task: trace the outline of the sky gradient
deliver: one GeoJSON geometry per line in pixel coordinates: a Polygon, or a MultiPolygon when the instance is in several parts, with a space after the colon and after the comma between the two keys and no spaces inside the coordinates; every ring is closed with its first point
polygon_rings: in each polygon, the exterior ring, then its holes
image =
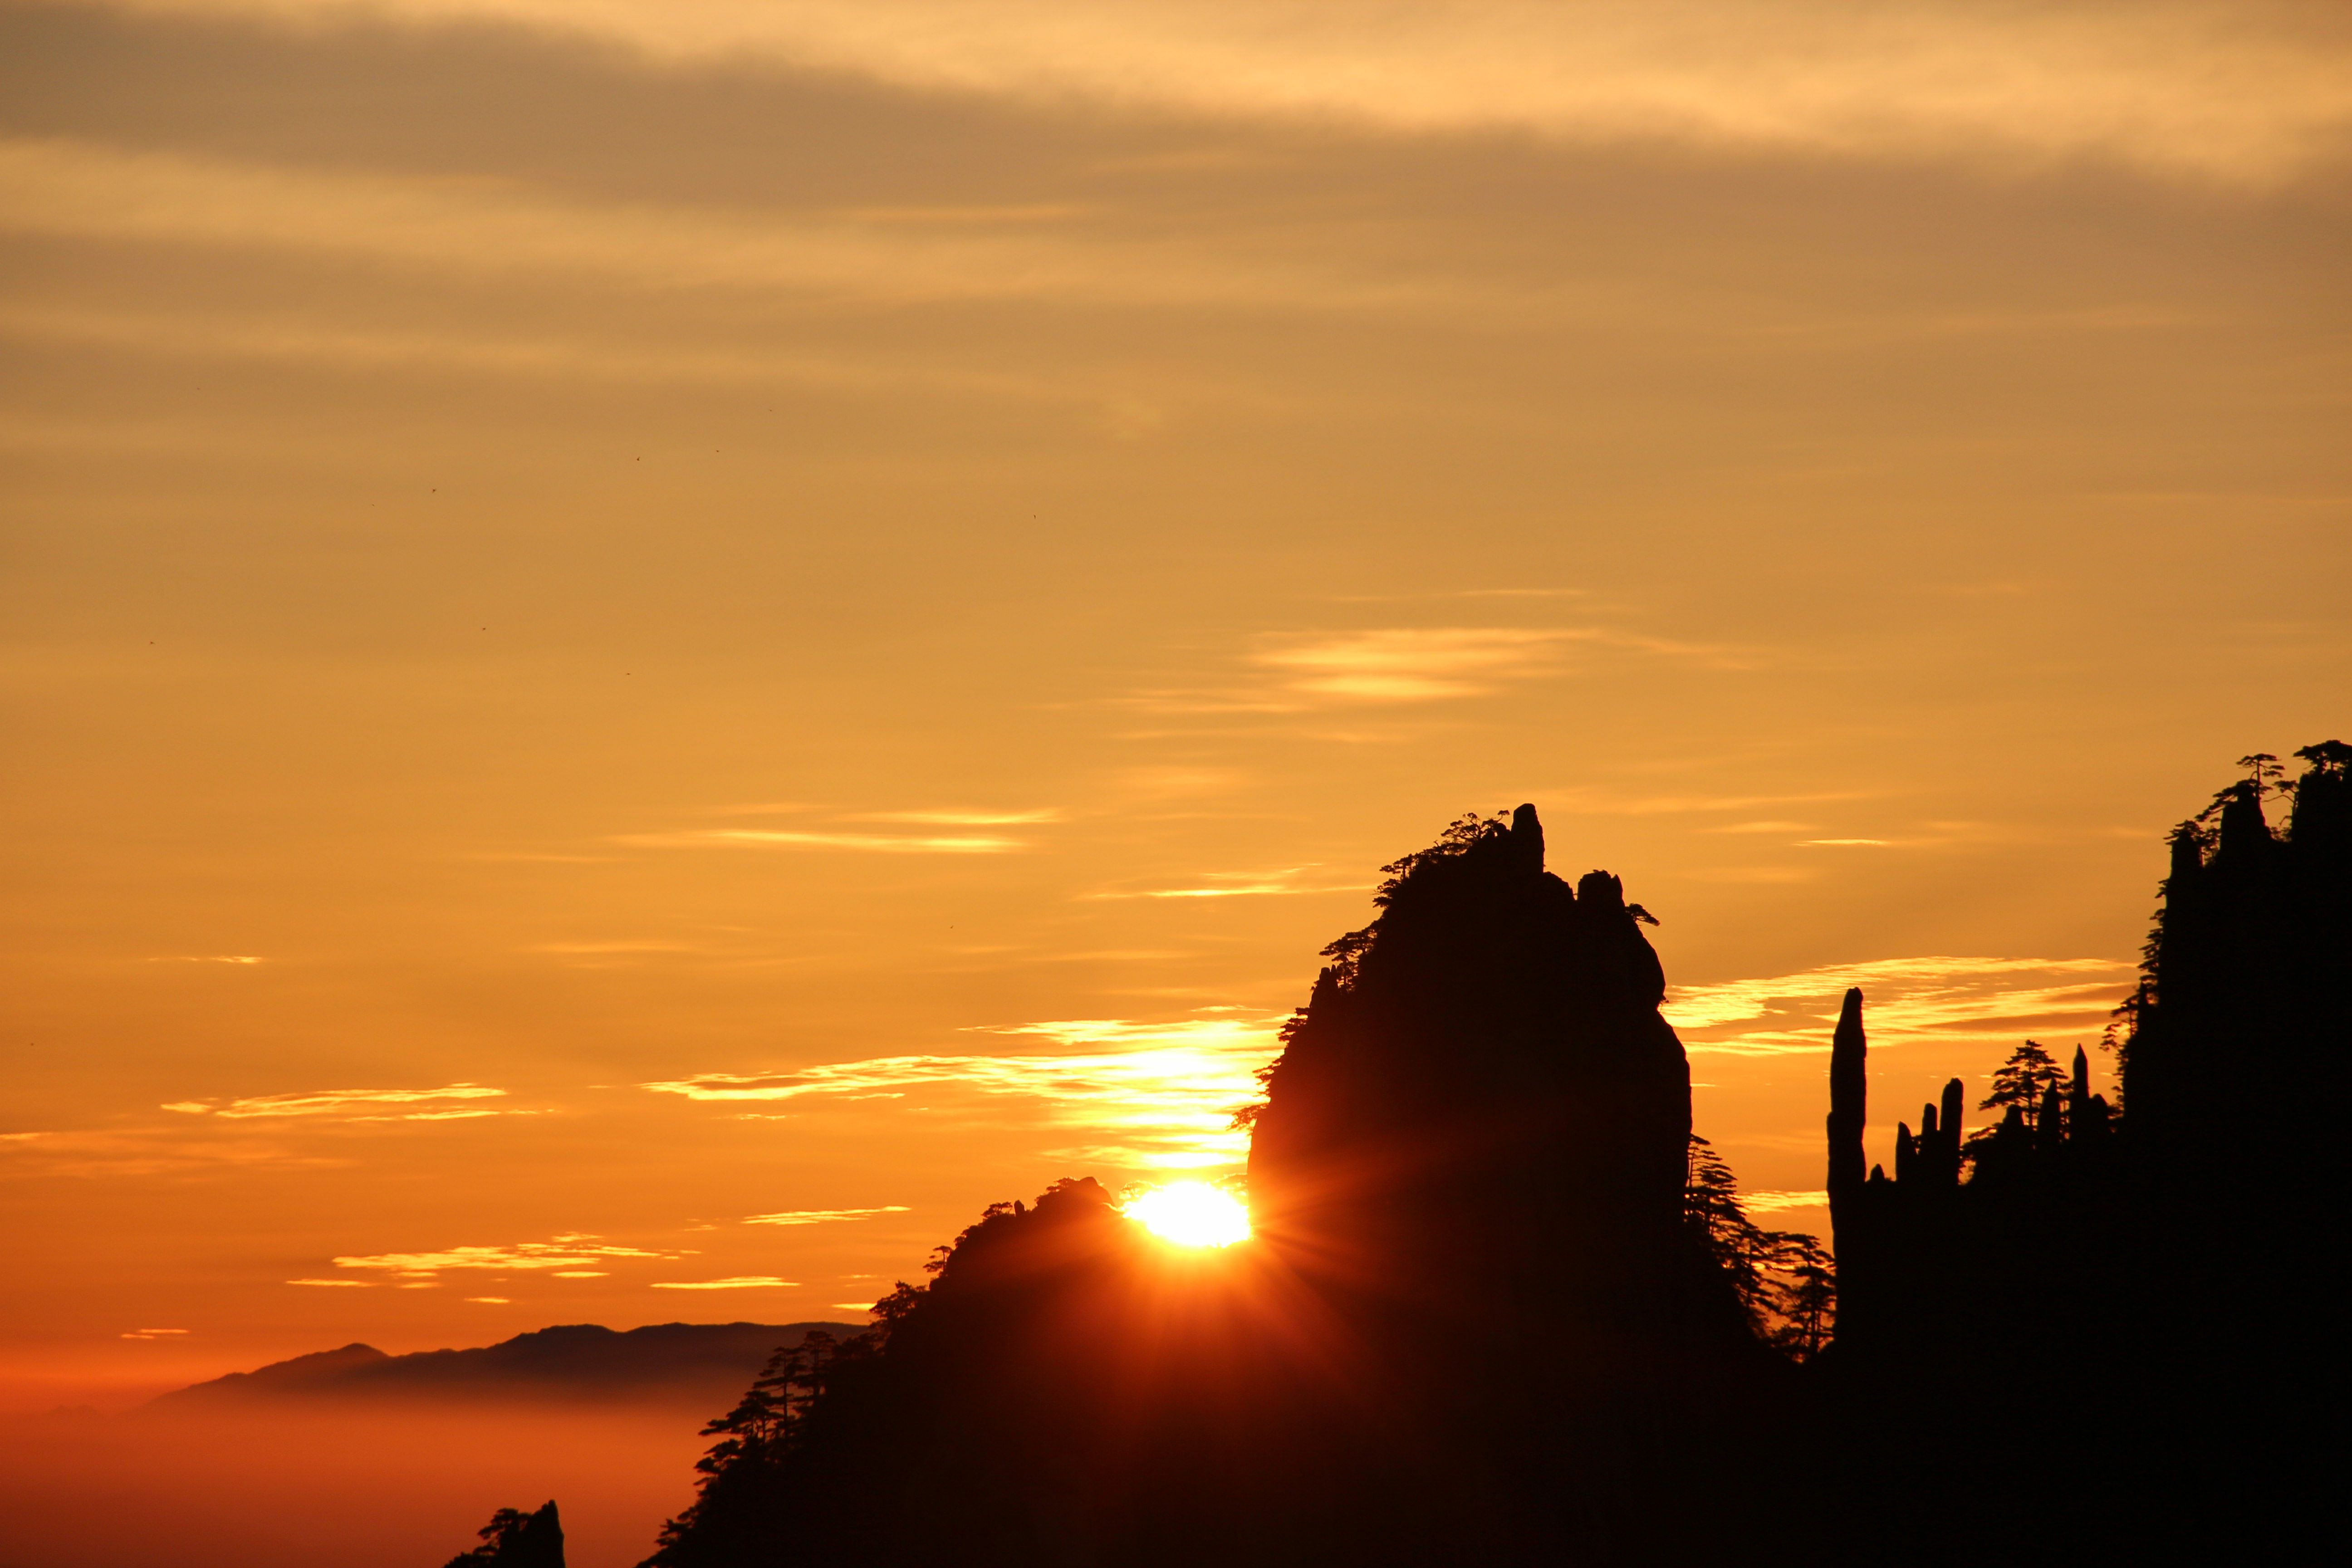
{"type": "Polygon", "coordinates": [[[2019,1037],[2095,1041],[2145,936],[2167,828],[2232,777],[2231,760],[2352,731],[2352,356],[2347,353],[2352,24],[2325,6],[1363,5],[188,2],[0,5],[0,306],[6,970],[0,1192],[15,1284],[0,1301],[0,1400],[13,1410],[143,1391],[360,1338],[393,1352],[488,1342],[552,1322],[848,1319],[992,1203],[1080,1173],[1120,1183],[1238,1169],[1227,1121],[1332,938],[1366,922],[1379,868],[1466,811],[1538,805],[1558,872],[1611,868],[1654,914],[1699,1120],[1774,1223],[1818,1229],[1828,1026],[1845,984],[1873,998],[1873,1158],[1948,1075],[1983,1076],[2019,1037]]]}

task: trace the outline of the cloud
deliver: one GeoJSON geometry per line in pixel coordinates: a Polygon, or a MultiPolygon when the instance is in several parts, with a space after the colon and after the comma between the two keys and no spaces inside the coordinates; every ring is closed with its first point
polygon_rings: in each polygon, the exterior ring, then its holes
{"type": "Polygon", "coordinates": [[[1141,1167],[1185,1168],[1237,1163],[1246,1156],[1247,1137],[1229,1127],[1231,1112],[1259,1092],[1254,1072],[1278,1051],[1278,1018],[1196,1016],[1162,1024],[1110,1019],[1059,1020],[992,1027],[982,1032],[1049,1039],[1064,1049],[1055,1054],[908,1056],[868,1059],[762,1074],[708,1073],[640,1088],[706,1102],[846,1100],[920,1089],[1032,1100],[1049,1126],[1087,1129],[1106,1141],[1092,1147],[1102,1157],[1141,1167]]]}
{"type": "Polygon", "coordinates": [[[2117,960],[1926,956],[1826,966],[1783,976],[1672,987],[1663,1011],[1693,1056],[1714,1053],[1760,1055],[1828,1051],[1843,993],[1853,985],[1864,989],[1866,1026],[1874,1048],[1931,1040],[2006,1040],[2032,1034],[2096,1034],[2127,989],[2134,964],[2117,960]]]}
{"type": "Polygon", "coordinates": [[[192,1115],[209,1114],[224,1120],[300,1117],[332,1117],[349,1120],[447,1120],[501,1114],[494,1110],[436,1108],[386,1114],[375,1109],[387,1106],[425,1105],[440,1100],[467,1100],[505,1097],[507,1090],[461,1082],[435,1089],[343,1089],[240,1098],[223,1104],[209,1100],[189,1100],[166,1103],[161,1109],[192,1115]]]}
{"type": "Polygon", "coordinates": [[[1726,668],[1744,668],[1754,657],[1725,647],[1697,644],[1601,627],[1383,627],[1352,632],[1266,634],[1245,660],[1262,673],[1259,682],[1225,689],[1142,689],[1124,700],[1150,711],[1178,713],[1292,713],[1335,704],[1411,704],[1486,695],[1508,683],[1553,677],[1562,673],[1571,652],[1599,650],[1682,658],[1726,668]]]}
{"type": "Polygon", "coordinates": [[[860,1208],[786,1211],[745,1216],[742,1223],[749,1224],[792,1226],[862,1220],[877,1215],[911,1212],[907,1205],[891,1205],[860,1208]]]}
{"type": "Polygon", "coordinates": [[[1063,820],[1064,814],[1056,808],[1022,811],[961,811],[944,810],[880,812],[856,816],[852,820],[954,826],[1008,826],[1054,823],[1063,820]]]}
{"type": "Polygon", "coordinates": [[[834,1302],[826,1304],[833,1310],[864,1312],[870,1312],[873,1309],[873,1302],[834,1302]]]}
{"type": "MultiPolygon", "coordinates": [[[[386,174],[291,168],[60,139],[0,138],[0,230],[139,243],[283,252],[483,277],[587,277],[652,289],[709,288],[892,302],[1013,298],[1136,304],[1238,303],[1317,310],[1392,303],[1402,289],[1284,263],[1251,263],[1191,240],[1118,237],[1097,226],[914,226],[844,214],[789,216],[677,206],[598,203],[504,186],[488,189],[386,174]]],[[[520,342],[407,339],[277,326],[266,349],[305,356],[455,362],[491,370],[739,376],[783,374],[836,379],[863,374],[788,357],[628,353],[520,342]]],[[[965,376],[969,388],[1038,392],[1017,382],[965,376]]],[[[104,321],[82,318],[81,329],[105,333],[104,321]]]]}
{"type": "Polygon", "coordinates": [[[603,1258],[674,1260],[689,1253],[604,1244],[589,1234],[561,1235],[546,1242],[524,1242],[509,1246],[457,1246],[442,1251],[340,1257],[331,1259],[338,1268],[387,1271],[411,1279],[425,1279],[446,1270],[572,1270],[603,1258]]]}
{"type": "Polygon", "coordinates": [[[651,1281],[653,1289],[724,1289],[766,1288],[798,1288],[800,1283],[774,1277],[732,1277],[724,1279],[698,1281],[651,1281]]]}
{"type": "Polygon", "coordinates": [[[641,953],[682,953],[702,951],[693,944],[671,941],[636,939],[596,942],[552,942],[532,944],[519,951],[568,956],[594,956],[641,953]]]}
{"type": "MultiPolygon", "coordinates": [[[[298,363],[375,375],[400,372],[461,373],[478,376],[614,384],[793,384],[828,390],[874,393],[914,388],[937,395],[1024,402],[1046,406],[1095,407],[1105,396],[1100,388],[992,370],[961,369],[911,359],[828,357],[745,340],[718,348],[666,343],[657,348],[479,331],[458,334],[406,326],[384,331],[246,312],[194,316],[166,312],[0,308],[0,331],[18,337],[150,354],[298,363]]],[[[547,863],[598,863],[598,857],[547,852],[473,851],[466,858],[547,863]]],[[[69,426],[14,425],[7,433],[52,444],[78,439],[69,426]]],[[[263,963],[263,959],[233,956],[156,958],[150,962],[263,963]]],[[[0,199],[0,227],[14,222],[40,225],[37,212],[16,215],[0,199]]],[[[749,815],[798,807],[746,806],[719,813],[749,815]]],[[[168,445],[180,437],[158,431],[150,439],[168,445]]]]}
{"type": "Polygon", "coordinates": [[[1256,652],[1253,662],[1279,673],[1286,690],[1311,697],[1363,701],[1412,702],[1482,694],[1498,682],[1549,672],[1570,632],[1519,628],[1393,628],[1338,636],[1283,641],[1256,652]]]}
{"type": "Polygon", "coordinates": [[[0,1146],[13,1162],[36,1163],[53,1174],[97,1177],[138,1177],[266,1165],[337,1166],[353,1163],[350,1159],[295,1149],[273,1138],[236,1135],[230,1129],[183,1122],[169,1126],[47,1131],[0,1135],[0,1146]]]}
{"type": "Polygon", "coordinates": [[[1802,1191],[1765,1190],[1738,1194],[1743,1208],[1752,1215],[1801,1208],[1827,1206],[1828,1194],[1823,1190],[1802,1191]]]}
{"type": "Polygon", "coordinates": [[[252,955],[168,955],[151,959],[147,962],[166,963],[221,963],[240,966],[257,965],[265,961],[260,957],[252,955]]]}
{"type": "MultiPolygon", "coordinates": [[[[1113,890],[1079,895],[1089,900],[1139,899],[1218,899],[1234,897],[1369,892],[1368,884],[1307,884],[1296,880],[1320,868],[1307,867],[1256,872],[1199,872],[1198,885],[1126,891],[1113,890]]],[[[1174,955],[1144,953],[1132,956],[1164,957],[1174,955]]]]}
{"type": "MultiPolygon", "coordinates": [[[[1641,796],[1621,790],[1604,790],[1580,785],[1541,792],[1540,798],[1556,800],[1562,810],[1585,814],[1640,816],[1675,815],[1748,810],[1776,806],[1856,801],[1872,797],[1867,791],[1813,792],[1792,794],[1722,795],[1682,794],[1641,796]]],[[[1710,829],[1722,832],[1769,831],[1798,827],[1794,824],[1759,823],[1710,829]]]]}
{"type": "Polygon", "coordinates": [[[1108,107],[1411,133],[1507,132],[1574,144],[1666,143],[1727,152],[1840,158],[1931,157],[2007,163],[2091,155],[2203,178],[2264,181],[2288,177],[2339,149],[2352,106],[2352,44],[2325,8],[2200,0],[2012,6],[1927,0],[1856,11],[1833,0],[1645,0],[1644,5],[1492,0],[1475,6],[1338,7],[1314,0],[121,0],[132,9],[258,17],[312,27],[331,17],[517,26],[624,47],[658,62],[755,61],[855,74],[913,89],[1043,100],[1089,100],[1108,107]]]}
{"type": "Polygon", "coordinates": [[[123,1340],[144,1341],[188,1335],[189,1331],[179,1328],[150,1328],[122,1332],[120,1336],[123,1340]]]}
{"type": "Polygon", "coordinates": [[[478,1296],[464,1298],[467,1302],[485,1304],[510,1304],[510,1299],[498,1296],[478,1296]]]}
{"type": "Polygon", "coordinates": [[[379,1281],[345,1279],[316,1279],[308,1278],[287,1280],[287,1284],[295,1286],[333,1288],[373,1288],[379,1281]]]}
{"type": "Polygon", "coordinates": [[[638,847],[832,848],[900,854],[1000,854],[1030,848],[1026,841],[997,836],[898,837],[840,832],[751,829],[704,829],[616,836],[611,841],[638,847]]]}

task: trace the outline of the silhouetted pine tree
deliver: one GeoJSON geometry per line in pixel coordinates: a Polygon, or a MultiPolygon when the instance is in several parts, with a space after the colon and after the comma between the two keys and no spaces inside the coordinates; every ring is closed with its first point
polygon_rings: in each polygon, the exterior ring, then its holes
{"type": "Polygon", "coordinates": [[[1827,1248],[1810,1233],[1764,1230],[1749,1218],[1738,1196],[1736,1175],[1704,1137],[1690,1136],[1685,1197],[1685,1219],[1713,1261],[1729,1281],[1751,1325],[1764,1341],[1796,1361],[1809,1360],[1827,1343],[1834,1320],[1834,1262],[1827,1248]]]}
{"type": "Polygon", "coordinates": [[[1748,1218],[1738,1198],[1736,1176],[1706,1139],[1694,1133],[1689,1138],[1688,1172],[1685,1190],[1685,1218],[1702,1241],[1709,1257],[1727,1278],[1751,1322],[1760,1321],[1771,1304],[1771,1283],[1765,1273],[1774,1255],[1770,1237],[1748,1218]]]}
{"type": "Polygon", "coordinates": [[[1825,1246],[1812,1234],[1769,1233],[1777,1242],[1772,1266],[1776,1274],[1769,1307],[1775,1321],[1765,1337],[1792,1361],[1810,1362],[1830,1343],[1835,1323],[1836,1296],[1834,1259],[1825,1246]]]}
{"type": "Polygon", "coordinates": [[[2049,1091],[2065,1087],[2068,1076],[2045,1048],[2030,1038],[2015,1049],[1993,1076],[1991,1092],[1978,1105],[1978,1110],[2004,1111],[2016,1107],[2028,1132],[2035,1131],[2040,1128],[2042,1105],[2049,1091]]]}
{"type": "Polygon", "coordinates": [[[720,1438],[698,1463],[697,1500],[666,1524],[643,1568],[701,1568],[734,1563],[781,1539],[784,1528],[782,1468],[796,1445],[799,1428],[838,1360],[871,1353],[876,1334],[859,1336],[845,1344],[824,1331],[811,1331],[799,1345],[777,1351],[732,1411],[708,1423],[702,1434],[720,1438]]]}

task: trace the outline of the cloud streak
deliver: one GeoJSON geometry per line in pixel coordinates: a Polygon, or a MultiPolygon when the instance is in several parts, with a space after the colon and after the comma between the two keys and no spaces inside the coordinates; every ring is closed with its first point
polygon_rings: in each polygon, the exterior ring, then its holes
{"type": "Polygon", "coordinates": [[[2352,41],[2323,8],[2219,0],[2145,0],[2127,8],[2076,2],[2022,7],[1927,0],[1874,7],[1865,17],[1832,0],[1646,0],[1643,5],[1494,0],[1474,6],[1339,8],[1308,0],[1259,0],[1250,5],[1148,0],[787,0],[755,5],[727,0],[125,0],[130,8],[317,23],[331,18],[502,24],[622,46],[659,62],[759,61],[853,74],[910,89],[1244,119],[1348,124],[1383,133],[1512,132],[1574,144],[1650,142],[1736,153],[1841,158],[1925,157],[1982,163],[2095,156],[2204,179],[2285,179],[2340,150],[2352,107],[2352,41]]]}
{"type": "Polygon", "coordinates": [[[1738,1194],[1743,1208],[1751,1215],[1761,1215],[1804,1208],[1827,1206],[1828,1194],[1822,1190],[1798,1191],[1778,1190],[1765,1190],[1738,1194]]]}
{"type": "Polygon", "coordinates": [[[1671,988],[1664,1011],[1693,1054],[1764,1055],[1827,1052],[1843,991],[1860,985],[1867,997],[1866,1021],[1873,1047],[1895,1047],[1926,1041],[2006,1040],[2032,1033],[2096,1033],[2127,989],[2134,965],[2116,960],[1925,956],[1825,966],[1788,975],[1671,988]]]}
{"type": "Polygon", "coordinates": [[[670,1260],[691,1254],[675,1250],[640,1248],[603,1243],[592,1235],[575,1233],[558,1236],[546,1242],[525,1242],[506,1246],[462,1245],[437,1251],[344,1256],[331,1259],[337,1268],[386,1272],[412,1281],[428,1280],[446,1270],[540,1271],[577,1270],[583,1265],[606,1258],[670,1260]]]}
{"type": "MultiPolygon", "coordinates": [[[[1394,301],[1404,292],[1395,282],[1369,283],[1290,262],[1259,264],[1174,239],[1114,239],[1091,227],[926,228],[856,217],[761,215],[674,206],[591,202],[508,188],[486,191],[385,174],[320,171],[110,146],[69,139],[0,138],[0,231],[313,256],[480,278],[592,278],[646,289],[719,289],[897,303],[1011,298],[1137,305],[1257,304],[1318,310],[1394,301]]],[[[570,348],[509,344],[483,368],[541,369],[577,354],[570,348]]],[[[366,358],[399,348],[352,339],[339,350],[366,358]]],[[[721,355],[703,370],[745,363],[721,355]]]]}
{"type": "Polygon", "coordinates": [[[897,854],[994,855],[1025,850],[1031,847],[1026,841],[1000,836],[943,836],[905,837],[830,831],[717,828],[616,836],[610,841],[638,847],[788,849],[837,849],[897,854]]]}
{"type": "Polygon", "coordinates": [[[771,1277],[731,1277],[723,1279],[698,1281],[651,1281],[652,1289],[693,1290],[798,1288],[799,1282],[771,1277]]]}
{"type": "Polygon", "coordinates": [[[1512,683],[1554,678],[1567,672],[1572,654],[1611,652],[1665,658],[1722,668],[1748,668],[1757,656],[1727,647],[1690,643],[1606,627],[1425,626],[1264,635],[1245,660],[1262,673],[1258,682],[1221,689],[1146,689],[1127,699],[1131,707],[1168,713],[1292,713],[1336,706],[1408,705],[1484,696],[1512,683]]]}
{"type": "Polygon", "coordinates": [[[650,1091],[710,1103],[846,1100],[899,1097],[919,1089],[1031,1101],[1050,1127],[1087,1130],[1106,1140],[1085,1150],[1095,1157],[1148,1168],[1198,1168],[1238,1163],[1246,1155],[1247,1139],[1229,1126],[1232,1110],[1258,1093],[1254,1072],[1278,1050],[1277,1019],[1193,1018],[1164,1024],[1107,1019],[1058,1020],[990,1028],[987,1033],[1048,1039],[1064,1049],[1054,1054],[903,1056],[831,1064],[767,1074],[709,1073],[639,1086],[650,1091]]]}
{"type": "Polygon", "coordinates": [[[453,1100],[468,1101],[506,1097],[505,1089],[462,1082],[434,1089],[341,1089],[239,1098],[223,1103],[208,1100],[164,1103],[160,1109],[189,1115],[208,1115],[229,1121],[268,1118],[326,1117],[354,1121],[423,1121],[468,1119],[502,1113],[498,1110],[476,1108],[452,1109],[434,1102],[453,1100]],[[423,1106],[417,1110],[388,1110],[388,1108],[423,1106]]]}
{"type": "Polygon", "coordinates": [[[860,1208],[786,1211],[744,1216],[743,1224],[792,1226],[864,1220],[878,1215],[911,1212],[907,1205],[891,1205],[860,1208]]]}
{"type": "Polygon", "coordinates": [[[1337,893],[1363,893],[1370,890],[1367,884],[1303,883],[1297,879],[1318,868],[1304,867],[1256,872],[1199,872],[1195,885],[1126,891],[1109,890],[1079,895],[1086,900],[1109,900],[1136,899],[1186,900],[1261,896],[1285,896],[1337,893]]]}

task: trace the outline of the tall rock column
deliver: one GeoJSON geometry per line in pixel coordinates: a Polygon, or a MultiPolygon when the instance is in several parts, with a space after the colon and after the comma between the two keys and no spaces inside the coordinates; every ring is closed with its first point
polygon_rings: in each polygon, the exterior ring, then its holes
{"type": "Polygon", "coordinates": [[[1834,1225],[1842,1230],[1851,1218],[1856,1218],[1866,1172],[1864,1152],[1866,1098],[1866,1041],[1863,1023],[1863,992],[1857,987],[1847,990],[1834,1037],[1830,1072],[1831,1108],[1827,1119],[1828,1166],[1826,1183],[1834,1225]]]}

